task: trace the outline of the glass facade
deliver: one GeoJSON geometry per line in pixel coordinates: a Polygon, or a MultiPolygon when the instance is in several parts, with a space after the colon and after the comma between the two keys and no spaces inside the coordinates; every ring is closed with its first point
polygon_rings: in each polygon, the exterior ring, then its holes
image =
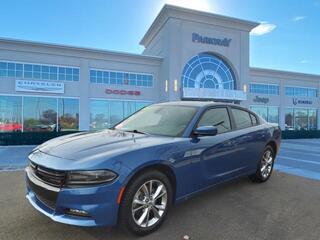
{"type": "MultiPolygon", "coordinates": [[[[74,131],[79,130],[79,99],[75,98],[47,96],[41,96],[39,91],[38,96],[16,96],[12,95],[8,96],[0,95],[0,132],[28,132],[51,131],[74,131]]],[[[310,130],[317,129],[317,99],[304,103],[302,98],[318,98],[318,88],[286,85],[284,89],[280,89],[280,84],[264,82],[251,82],[248,86],[248,92],[255,96],[266,95],[267,99],[283,94],[291,98],[286,99],[285,103],[290,103],[284,108],[280,119],[279,106],[267,106],[272,104],[280,106],[280,103],[272,101],[274,103],[253,100],[250,109],[255,112],[268,122],[280,124],[288,130],[310,130]]],[[[190,59],[185,66],[182,73],[182,83],[184,88],[199,88],[229,90],[235,90],[236,81],[235,76],[230,65],[220,57],[209,53],[201,53],[190,59]]],[[[68,81],[76,83],[80,81],[80,68],[52,65],[15,62],[0,60],[0,83],[9,78],[56,81],[68,81]]],[[[119,100],[98,100],[90,99],[90,105],[88,109],[84,109],[85,114],[90,114],[90,130],[107,129],[152,102],[142,100],[132,101],[124,98],[130,98],[129,94],[118,95],[119,100]]],[[[148,87],[150,92],[154,86],[154,75],[147,73],[141,73],[107,70],[102,70],[91,68],[87,73],[91,83],[119,86],[130,86],[138,90],[148,87]]],[[[171,89],[167,79],[163,90],[167,92],[171,89]]],[[[177,80],[174,80],[173,90],[178,91],[177,80]]],[[[6,94],[20,94],[13,90],[6,94]]],[[[71,83],[65,83],[69,89],[71,83]]],[[[84,130],[89,126],[83,126],[84,130]]],[[[113,95],[109,95],[111,99],[113,95]]]]}
{"type": "Polygon", "coordinates": [[[9,96],[0,96],[0,132],[21,132],[22,130],[22,99],[21,97],[9,96]]]}
{"type": "Polygon", "coordinates": [[[271,123],[279,123],[279,109],[278,107],[270,106],[251,106],[250,109],[261,117],[265,120],[271,123]]]}
{"type": "Polygon", "coordinates": [[[48,80],[71,81],[79,81],[79,68],[73,67],[67,67],[48,65],[43,65],[27,63],[22,63],[8,62],[0,61],[0,77],[10,77],[27,79],[44,80],[48,80]]]}
{"type": "Polygon", "coordinates": [[[288,130],[316,130],[317,128],[317,111],[316,109],[296,108],[286,108],[285,111],[285,129],[288,130]]]}
{"type": "Polygon", "coordinates": [[[211,54],[202,53],[192,58],[186,65],[183,70],[182,77],[183,88],[209,88],[234,90],[235,80],[234,73],[228,64],[219,57],[211,54]]]}
{"type": "Polygon", "coordinates": [[[286,108],[285,111],[285,130],[294,130],[294,116],[293,118],[294,113],[293,108],[286,108]]]}
{"type": "Polygon", "coordinates": [[[59,131],[74,131],[79,130],[79,101],[78,99],[64,98],[59,98],[58,100],[57,98],[58,104],[58,115],[59,131]]]}
{"type": "Polygon", "coordinates": [[[279,108],[277,107],[268,107],[268,122],[273,123],[279,123],[279,108]]]}
{"type": "Polygon", "coordinates": [[[250,83],[249,85],[249,89],[250,93],[258,94],[275,95],[279,95],[279,85],[275,84],[271,84],[255,83],[250,83]]]}
{"type": "Polygon", "coordinates": [[[23,117],[24,115],[23,124],[23,131],[28,132],[51,131],[57,131],[57,100],[54,98],[29,97],[25,97],[23,101],[24,105],[23,106],[23,117]]]}
{"type": "Polygon", "coordinates": [[[128,101],[106,100],[90,100],[90,130],[96,130],[103,129],[112,127],[114,125],[119,122],[133,113],[146,106],[151,104],[151,102],[135,101],[128,101]]]}
{"type": "Polygon", "coordinates": [[[145,87],[153,87],[154,78],[153,75],[149,74],[138,73],[134,73],[115,71],[106,71],[91,69],[90,72],[90,82],[93,83],[109,84],[118,85],[142,86],[145,87]]]}
{"type": "Polygon", "coordinates": [[[77,99],[45,97],[14,96],[13,96],[0,96],[0,132],[14,132],[21,131],[25,132],[62,131],[79,130],[79,100],[77,99]]]}
{"type": "Polygon", "coordinates": [[[318,92],[317,89],[313,88],[296,87],[292,87],[288,86],[289,87],[285,87],[285,95],[287,96],[304,97],[312,97],[314,98],[318,96],[318,92]]]}
{"type": "Polygon", "coordinates": [[[308,109],[308,129],[311,130],[316,130],[317,128],[317,110],[313,109],[308,109]]]}
{"type": "Polygon", "coordinates": [[[268,121],[268,107],[262,106],[251,106],[250,109],[265,120],[268,121]]]}

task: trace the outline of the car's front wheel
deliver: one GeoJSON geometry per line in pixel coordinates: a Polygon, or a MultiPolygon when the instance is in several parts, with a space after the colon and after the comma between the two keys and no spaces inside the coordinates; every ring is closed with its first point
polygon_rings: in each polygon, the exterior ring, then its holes
{"type": "Polygon", "coordinates": [[[145,172],[134,179],[126,188],[120,206],[119,221],[121,225],[126,227],[130,231],[138,235],[146,235],[156,230],[161,225],[165,218],[172,201],[172,188],[169,180],[167,176],[161,172],[153,170],[145,172]]]}
{"type": "Polygon", "coordinates": [[[267,181],[270,177],[272,173],[273,169],[274,162],[275,156],[275,152],[274,150],[270,145],[266,146],[264,150],[261,158],[259,163],[255,174],[250,176],[251,179],[256,182],[263,182],[267,181]]]}

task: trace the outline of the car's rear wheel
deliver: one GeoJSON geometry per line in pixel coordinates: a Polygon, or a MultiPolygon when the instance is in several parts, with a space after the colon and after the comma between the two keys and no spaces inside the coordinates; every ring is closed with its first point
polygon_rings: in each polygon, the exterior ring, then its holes
{"type": "Polygon", "coordinates": [[[172,188],[169,180],[167,176],[161,172],[153,170],[145,172],[134,179],[126,188],[120,206],[119,220],[120,224],[133,233],[139,235],[145,235],[157,230],[163,222],[165,218],[172,201],[172,188]]]}
{"type": "Polygon", "coordinates": [[[274,160],[275,158],[275,152],[274,150],[270,145],[266,146],[264,150],[261,158],[259,163],[257,167],[256,173],[250,176],[250,179],[256,182],[263,182],[267,181],[270,177],[273,171],[274,160]]]}

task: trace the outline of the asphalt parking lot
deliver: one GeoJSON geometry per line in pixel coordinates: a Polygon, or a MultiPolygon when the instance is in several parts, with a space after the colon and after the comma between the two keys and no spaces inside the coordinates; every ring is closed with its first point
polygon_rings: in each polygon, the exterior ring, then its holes
{"type": "MultiPolygon", "coordinates": [[[[167,220],[159,231],[142,239],[183,239],[184,234],[193,239],[292,239],[320,240],[320,181],[320,168],[320,140],[292,140],[284,142],[278,157],[276,166],[277,170],[269,181],[263,184],[252,183],[246,178],[239,179],[203,193],[180,204],[171,209],[167,220]]],[[[78,239],[133,239],[134,237],[123,232],[118,228],[84,228],[69,226],[53,222],[33,209],[25,199],[24,173],[20,171],[2,171],[0,175],[0,204],[1,208],[0,221],[0,239],[78,239]]]]}

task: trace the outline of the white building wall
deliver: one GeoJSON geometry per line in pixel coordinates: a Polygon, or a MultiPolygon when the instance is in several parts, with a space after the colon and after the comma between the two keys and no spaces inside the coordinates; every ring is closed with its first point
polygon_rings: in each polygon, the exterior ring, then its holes
{"type": "MultiPolygon", "coordinates": [[[[320,81],[320,76],[308,74],[296,73],[266,69],[262,69],[252,68],[250,71],[250,83],[278,84],[280,88],[280,93],[278,96],[274,95],[256,94],[248,93],[248,102],[249,106],[275,106],[279,107],[279,124],[282,129],[285,129],[285,108],[291,108],[295,109],[299,108],[304,109],[316,109],[319,116],[320,103],[319,99],[320,81]],[[285,87],[290,86],[306,88],[314,88],[318,90],[318,97],[313,98],[313,97],[286,96],[285,91],[285,87]],[[257,96],[266,98],[270,101],[267,104],[254,102],[254,98],[257,96]],[[307,100],[308,104],[298,103],[294,103],[293,99],[302,100],[307,100]]],[[[318,128],[320,127],[318,117],[318,128]]]]}
{"type": "Polygon", "coordinates": [[[80,78],[78,82],[62,81],[55,82],[63,82],[65,86],[64,94],[46,93],[15,92],[15,81],[24,78],[6,77],[0,77],[0,95],[29,96],[49,96],[59,98],[75,98],[79,99],[80,110],[79,113],[79,130],[89,130],[90,120],[90,99],[97,99],[132,100],[141,101],[158,102],[161,95],[160,89],[162,84],[159,80],[159,66],[161,65],[162,59],[158,57],[152,57],[122,53],[108,52],[99,50],[78,48],[74,47],[53,45],[38,43],[0,39],[0,61],[52,65],[70,67],[80,67],[80,78]],[[94,84],[90,83],[89,74],[91,68],[103,70],[108,70],[152,74],[154,77],[154,87],[141,87],[125,85],[94,84]],[[139,90],[142,94],[138,96],[120,95],[111,95],[105,93],[106,88],[124,90],[139,90]]]}
{"type": "MultiPolygon", "coordinates": [[[[8,61],[39,64],[60,65],[80,68],[80,82],[71,82],[65,81],[65,94],[15,92],[15,78],[7,77],[0,77],[0,95],[11,95],[67,97],[79,98],[80,106],[80,130],[88,130],[90,122],[90,99],[97,99],[132,100],[141,101],[158,102],[178,100],[182,99],[182,89],[181,74],[186,63],[193,57],[202,52],[216,54],[228,63],[234,72],[236,80],[235,85],[237,90],[243,90],[245,85],[247,90],[247,100],[241,101],[240,104],[247,107],[253,106],[279,106],[279,124],[284,130],[285,124],[285,108],[310,108],[318,110],[318,126],[320,130],[320,98],[298,98],[312,101],[307,104],[294,104],[293,97],[285,95],[285,86],[311,87],[318,89],[318,96],[320,91],[320,76],[315,75],[254,68],[249,68],[249,31],[257,24],[252,22],[170,6],[165,6],[140,43],[146,47],[142,55],[90,49],[68,46],[4,39],[0,39],[0,61],[8,61]],[[154,84],[152,88],[124,85],[96,84],[90,83],[89,74],[90,69],[109,70],[152,74],[154,78],[154,84]],[[264,83],[274,83],[280,85],[280,96],[273,96],[250,93],[249,86],[251,82],[264,83]],[[231,39],[229,47],[191,41],[193,33],[208,37],[212,37],[222,39],[227,38],[231,39]],[[138,96],[118,95],[109,95],[105,93],[106,88],[126,90],[139,90],[142,94],[138,96]],[[268,98],[268,103],[258,103],[253,99],[257,96],[268,98]],[[176,80],[178,85],[177,91],[174,91],[174,84],[176,80]],[[168,81],[168,91],[165,91],[166,81],[168,81]]],[[[210,96],[213,101],[216,96],[210,96]]]]}

